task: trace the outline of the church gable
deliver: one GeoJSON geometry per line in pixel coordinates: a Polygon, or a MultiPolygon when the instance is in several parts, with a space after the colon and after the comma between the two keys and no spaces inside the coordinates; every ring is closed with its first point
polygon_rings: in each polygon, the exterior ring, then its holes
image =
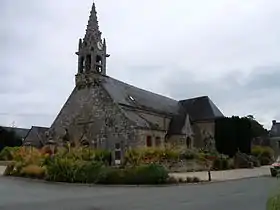
{"type": "Polygon", "coordinates": [[[81,89],[75,88],[71,95],[51,127],[51,133],[54,133],[57,138],[61,138],[64,134],[66,128],[69,132],[70,138],[74,141],[80,141],[84,136],[90,141],[100,141],[100,144],[108,138],[121,138],[125,139],[132,138],[131,134],[133,131],[134,124],[126,118],[121,110],[112,100],[100,83],[100,85],[81,89]]]}

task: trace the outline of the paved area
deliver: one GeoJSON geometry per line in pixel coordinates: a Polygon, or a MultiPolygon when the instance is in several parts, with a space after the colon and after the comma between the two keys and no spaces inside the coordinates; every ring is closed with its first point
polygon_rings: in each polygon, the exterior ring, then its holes
{"type": "MultiPolygon", "coordinates": [[[[254,177],[258,177],[263,176],[270,175],[270,171],[269,166],[265,166],[261,167],[252,169],[240,169],[221,171],[211,171],[211,176],[213,181],[232,180],[246,178],[254,177]]],[[[169,175],[171,175],[178,178],[184,178],[184,180],[187,176],[192,177],[198,177],[202,180],[208,180],[208,172],[189,172],[187,173],[173,173],[169,175]]]]}
{"type": "Polygon", "coordinates": [[[169,210],[173,209],[180,210],[207,210],[211,209],[220,210],[252,210],[265,210],[265,203],[269,194],[277,187],[278,180],[275,178],[266,177],[215,183],[192,185],[161,187],[91,187],[55,184],[48,184],[37,182],[16,179],[8,177],[0,177],[0,209],[3,210],[39,210],[110,210],[114,209],[129,210],[169,210]]]}

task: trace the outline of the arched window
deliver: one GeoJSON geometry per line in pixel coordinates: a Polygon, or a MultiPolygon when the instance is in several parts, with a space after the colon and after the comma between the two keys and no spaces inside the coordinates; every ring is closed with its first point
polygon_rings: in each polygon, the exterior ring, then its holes
{"type": "Polygon", "coordinates": [[[146,139],[146,146],[148,147],[152,147],[152,137],[151,136],[147,136],[146,139]]]}

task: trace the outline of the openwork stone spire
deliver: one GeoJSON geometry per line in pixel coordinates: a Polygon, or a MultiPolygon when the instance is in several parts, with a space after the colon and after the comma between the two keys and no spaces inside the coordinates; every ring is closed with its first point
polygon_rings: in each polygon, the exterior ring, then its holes
{"type": "Polygon", "coordinates": [[[86,30],[85,38],[89,37],[93,37],[92,36],[99,40],[101,40],[101,32],[99,31],[99,27],[98,22],[96,8],[94,1],[93,3],[90,14],[86,30]]]}

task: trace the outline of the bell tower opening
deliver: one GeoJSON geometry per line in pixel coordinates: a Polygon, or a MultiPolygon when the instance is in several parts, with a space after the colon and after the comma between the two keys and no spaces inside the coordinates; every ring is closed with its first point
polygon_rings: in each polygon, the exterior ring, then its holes
{"type": "Polygon", "coordinates": [[[102,73],[102,69],[103,71],[102,66],[102,57],[99,55],[97,55],[96,58],[96,70],[98,73],[102,73]]]}
{"type": "Polygon", "coordinates": [[[79,73],[84,73],[85,60],[83,56],[82,56],[80,57],[79,57],[78,72],[79,73]]]}
{"type": "Polygon", "coordinates": [[[91,68],[91,55],[89,54],[87,54],[86,59],[86,67],[85,72],[89,72],[91,68]]]}

